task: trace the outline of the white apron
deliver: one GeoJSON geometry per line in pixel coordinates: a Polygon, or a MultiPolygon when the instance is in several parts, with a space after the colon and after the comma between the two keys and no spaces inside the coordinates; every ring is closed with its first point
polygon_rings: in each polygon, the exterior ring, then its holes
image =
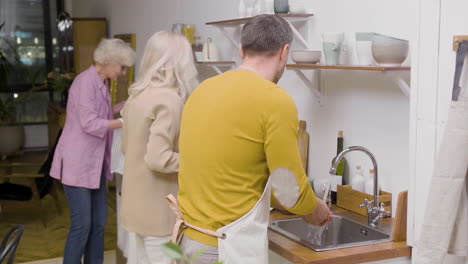
{"type": "Polygon", "coordinates": [[[268,238],[267,234],[268,228],[270,207],[271,183],[269,179],[261,197],[250,211],[240,218],[233,222],[219,229],[215,232],[194,226],[184,220],[182,215],[179,210],[177,202],[174,196],[168,194],[167,198],[170,204],[171,208],[177,215],[177,221],[174,229],[172,242],[177,243],[180,241],[182,232],[187,226],[209,235],[214,236],[218,238],[218,246],[219,260],[225,264],[268,264],[268,238]]]}
{"type": "Polygon", "coordinates": [[[413,263],[420,264],[431,264],[452,263],[447,258],[447,253],[456,255],[466,259],[468,255],[468,204],[467,200],[468,152],[468,89],[466,83],[466,74],[463,87],[459,86],[462,71],[468,48],[468,42],[463,41],[460,45],[457,55],[457,61],[452,102],[450,103],[449,116],[435,166],[433,175],[421,233],[413,252],[413,263]]]}

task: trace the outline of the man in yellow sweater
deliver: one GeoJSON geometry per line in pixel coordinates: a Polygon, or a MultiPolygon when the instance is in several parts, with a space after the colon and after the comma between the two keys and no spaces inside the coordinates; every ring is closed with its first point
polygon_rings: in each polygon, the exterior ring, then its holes
{"type": "Polygon", "coordinates": [[[179,208],[187,225],[181,242],[183,251],[190,255],[203,248],[204,250],[197,263],[211,263],[219,259],[225,263],[256,264],[267,263],[268,248],[267,229],[270,200],[270,189],[274,201],[287,211],[303,216],[306,221],[316,225],[324,225],[332,218],[331,213],[324,202],[317,199],[307,180],[301,162],[298,146],[298,116],[295,104],[286,91],[276,85],[283,73],[288,57],[289,48],[292,41],[292,32],[287,22],[278,16],[270,15],[261,15],[250,20],[244,27],[241,34],[241,55],[243,62],[236,70],[232,70],[205,81],[196,89],[187,102],[182,116],[180,137],[179,208]]]}

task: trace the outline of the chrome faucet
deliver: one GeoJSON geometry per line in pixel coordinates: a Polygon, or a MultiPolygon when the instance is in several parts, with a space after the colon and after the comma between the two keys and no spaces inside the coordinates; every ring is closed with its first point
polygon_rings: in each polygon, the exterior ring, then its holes
{"type": "Polygon", "coordinates": [[[368,225],[372,227],[377,227],[380,223],[380,219],[386,216],[391,214],[391,212],[385,211],[384,205],[382,202],[378,207],[377,204],[379,191],[378,188],[378,172],[377,163],[375,158],[373,154],[367,149],[363,147],[359,146],[352,146],[345,149],[340,153],[337,156],[329,171],[330,174],[336,175],[336,168],[338,164],[345,154],[352,151],[359,151],[363,152],[369,156],[373,164],[373,168],[375,173],[374,176],[374,192],[373,196],[374,200],[369,202],[367,199],[364,199],[364,204],[361,204],[360,207],[366,207],[367,211],[368,219],[368,225]],[[374,207],[370,206],[374,203],[374,207]]]}

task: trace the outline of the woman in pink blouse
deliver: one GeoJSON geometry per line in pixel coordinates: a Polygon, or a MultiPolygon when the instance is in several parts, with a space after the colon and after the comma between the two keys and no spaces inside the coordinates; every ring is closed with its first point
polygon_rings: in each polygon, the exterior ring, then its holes
{"type": "Polygon", "coordinates": [[[69,91],[66,120],[64,128],[55,151],[50,175],[62,182],[70,210],[71,224],[65,247],[63,264],[79,264],[83,255],[85,264],[103,263],[104,241],[104,230],[107,214],[105,179],[112,180],[112,175],[110,171],[110,153],[112,138],[112,130],[123,126],[120,119],[113,119],[113,114],[119,111],[121,107],[111,107],[108,85],[108,79],[114,80],[125,74],[128,67],[134,64],[135,54],[133,50],[120,39],[103,39],[93,53],[94,64],[76,77],[69,91]]]}

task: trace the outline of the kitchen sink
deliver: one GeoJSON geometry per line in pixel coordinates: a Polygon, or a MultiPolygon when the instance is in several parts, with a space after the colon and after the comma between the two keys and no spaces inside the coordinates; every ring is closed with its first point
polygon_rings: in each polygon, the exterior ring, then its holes
{"type": "Polygon", "coordinates": [[[354,221],[338,215],[334,215],[332,221],[327,225],[323,227],[314,226],[306,222],[301,218],[294,218],[275,220],[270,223],[269,228],[316,251],[323,251],[349,247],[385,242],[391,241],[390,235],[382,231],[354,221]]]}

